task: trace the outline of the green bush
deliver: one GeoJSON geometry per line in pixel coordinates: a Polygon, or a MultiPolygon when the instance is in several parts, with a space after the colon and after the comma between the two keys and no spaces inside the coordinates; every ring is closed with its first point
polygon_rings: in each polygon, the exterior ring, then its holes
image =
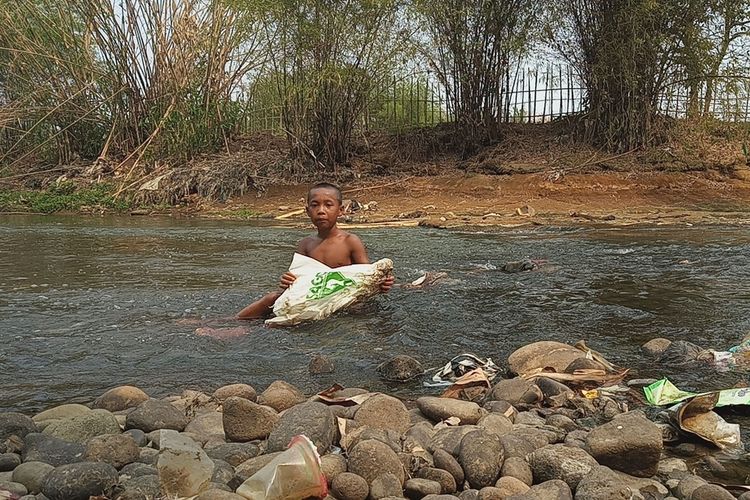
{"type": "Polygon", "coordinates": [[[113,195],[113,186],[106,184],[101,184],[79,189],[71,182],[62,182],[51,187],[44,191],[22,191],[0,190],[0,212],[18,212],[51,213],[66,211],[76,211],[87,206],[98,206],[109,210],[118,211],[127,210],[131,205],[129,201],[124,199],[115,199],[113,195]]]}

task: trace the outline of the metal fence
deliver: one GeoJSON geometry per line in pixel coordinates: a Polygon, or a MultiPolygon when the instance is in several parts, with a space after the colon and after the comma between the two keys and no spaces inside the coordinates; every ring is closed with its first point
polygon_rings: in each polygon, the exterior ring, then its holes
{"type": "MultiPolygon", "coordinates": [[[[586,92],[581,82],[569,66],[560,64],[519,68],[503,82],[501,108],[497,110],[498,119],[504,123],[545,123],[555,119],[580,112],[584,109],[586,92]]],[[[422,72],[391,80],[374,91],[358,125],[365,130],[399,130],[433,125],[453,121],[454,117],[450,95],[431,72],[422,72]]],[[[692,103],[704,115],[731,122],[750,122],[750,79],[739,77],[715,79],[713,91],[708,103],[705,84],[699,91],[692,103]]],[[[245,111],[241,127],[244,132],[263,130],[282,130],[281,105],[273,102],[273,98],[267,95],[249,97],[244,103],[245,111]]],[[[688,88],[680,83],[665,88],[657,102],[660,112],[675,118],[686,118],[690,104],[688,88]]]]}

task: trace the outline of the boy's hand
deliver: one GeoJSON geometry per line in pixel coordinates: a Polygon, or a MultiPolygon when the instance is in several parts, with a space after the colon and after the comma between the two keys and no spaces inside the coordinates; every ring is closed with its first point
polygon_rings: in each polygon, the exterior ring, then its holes
{"type": "Polygon", "coordinates": [[[386,293],[393,287],[395,280],[395,279],[393,275],[388,275],[380,285],[380,289],[382,293],[386,293]]]}
{"type": "Polygon", "coordinates": [[[296,280],[296,276],[290,272],[288,271],[281,276],[280,281],[280,287],[283,289],[287,289],[296,280]]]}

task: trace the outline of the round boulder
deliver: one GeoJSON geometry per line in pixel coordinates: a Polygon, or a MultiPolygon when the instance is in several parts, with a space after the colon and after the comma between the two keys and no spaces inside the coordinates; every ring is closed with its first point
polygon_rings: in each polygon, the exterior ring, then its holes
{"type": "Polygon", "coordinates": [[[255,402],[257,399],[257,394],[255,389],[251,386],[247,384],[238,383],[223,386],[214,391],[213,396],[216,399],[222,402],[231,397],[240,397],[255,402]]]}
{"type": "Polygon", "coordinates": [[[598,466],[596,460],[583,450],[579,448],[566,446],[562,444],[555,444],[545,446],[532,452],[528,458],[536,484],[550,480],[557,479],[564,480],[573,491],[583,477],[589,473],[593,467],[598,466]]]}
{"type": "Polygon", "coordinates": [[[93,402],[92,407],[103,409],[113,412],[124,410],[130,408],[135,407],[148,400],[149,396],[143,391],[137,387],[125,385],[113,388],[107,391],[93,402]]]}
{"type": "Polygon", "coordinates": [[[532,382],[521,378],[514,378],[512,379],[503,379],[493,386],[487,397],[488,401],[499,400],[504,401],[514,406],[522,406],[526,407],[542,401],[543,395],[539,387],[532,382]]]}
{"type": "Polygon", "coordinates": [[[331,484],[331,492],[334,497],[340,500],[366,500],[369,494],[369,486],[366,480],[361,476],[348,472],[344,472],[337,475],[333,480],[331,484]]]}
{"type": "Polygon", "coordinates": [[[140,450],[135,441],[128,435],[121,434],[117,435],[104,435],[95,437],[89,440],[86,446],[86,450],[83,457],[83,461],[100,462],[108,463],[118,469],[138,460],[139,456],[140,450]]]}
{"type": "Polygon", "coordinates": [[[466,434],[462,439],[459,452],[459,462],[464,472],[466,480],[472,488],[479,489],[489,486],[493,486],[499,477],[504,457],[504,450],[499,438],[495,435],[480,429],[466,434]]]}
{"type": "Polygon", "coordinates": [[[420,362],[411,356],[405,355],[398,355],[383,363],[377,367],[377,370],[385,380],[399,382],[404,382],[410,380],[423,374],[425,370],[420,362]]]}
{"type": "Polygon", "coordinates": [[[524,493],[530,489],[530,486],[518,479],[510,476],[500,477],[494,486],[502,491],[503,498],[511,497],[511,496],[524,493]]]}
{"type": "Polygon", "coordinates": [[[401,480],[394,473],[386,473],[378,476],[373,480],[370,486],[370,498],[373,500],[378,500],[389,497],[401,497],[403,492],[401,480]]]}
{"type": "Polygon", "coordinates": [[[591,455],[598,463],[637,477],[650,477],[656,474],[663,446],[662,435],[660,428],[638,412],[630,412],[618,416],[611,421],[591,430],[587,436],[586,441],[588,449],[591,455]]]}
{"type": "Polygon", "coordinates": [[[209,411],[198,415],[189,422],[185,428],[184,432],[193,434],[199,438],[198,440],[204,443],[209,439],[213,437],[220,437],[223,441],[225,434],[223,423],[223,413],[215,411],[209,411]]]}
{"type": "Polygon", "coordinates": [[[334,363],[327,356],[316,354],[312,356],[308,365],[308,370],[311,375],[319,375],[333,373],[335,369],[334,363]]]}
{"type": "Polygon", "coordinates": [[[315,444],[319,453],[324,454],[333,443],[337,432],[336,421],[330,409],[325,404],[318,402],[307,402],[293,407],[286,411],[279,420],[277,425],[270,434],[268,438],[268,451],[273,452],[285,450],[294,436],[304,434],[315,444]]]}
{"type": "Polygon", "coordinates": [[[27,435],[24,441],[25,445],[22,454],[22,460],[25,462],[34,461],[43,462],[53,466],[58,466],[81,461],[85,449],[84,445],[70,442],[49,435],[38,433],[32,433],[27,435]]]}
{"type": "Polygon", "coordinates": [[[48,474],[42,486],[41,492],[50,500],[88,500],[92,496],[109,496],[118,482],[118,475],[116,469],[109,464],[93,462],[81,462],[57,467],[48,474]]]}
{"type": "Polygon", "coordinates": [[[293,385],[283,381],[275,381],[262,392],[258,397],[258,402],[262,405],[269,406],[278,412],[281,412],[305,401],[305,397],[303,393],[293,385]]]}
{"type": "Polygon", "coordinates": [[[12,412],[2,412],[0,415],[0,443],[1,443],[10,437],[15,435],[19,438],[23,438],[28,434],[38,432],[37,426],[32,419],[27,416],[20,413],[12,412]]]}
{"type": "Polygon", "coordinates": [[[504,461],[501,471],[501,477],[514,477],[530,487],[533,483],[533,474],[531,469],[527,462],[523,458],[517,457],[507,457],[504,461]]]}
{"type": "Polygon", "coordinates": [[[91,409],[81,404],[65,404],[50,408],[39,413],[32,417],[33,421],[38,423],[50,420],[57,420],[75,417],[87,413],[91,411],[91,409]]]}
{"type": "Polygon", "coordinates": [[[439,483],[427,479],[417,478],[412,478],[407,480],[404,486],[404,491],[407,497],[413,500],[417,500],[429,495],[440,495],[441,487],[439,483]]]}
{"type": "Polygon", "coordinates": [[[246,461],[259,455],[261,451],[257,445],[252,443],[226,443],[210,448],[206,447],[205,450],[209,457],[216,460],[222,460],[235,467],[246,461]]]}
{"type": "Polygon", "coordinates": [[[161,429],[167,429],[183,431],[188,422],[187,417],[175,407],[168,402],[155,399],[150,399],[143,402],[127,415],[126,422],[126,429],[139,429],[147,433],[161,429]]]}
{"type": "Polygon", "coordinates": [[[279,416],[273,408],[261,405],[240,397],[230,397],[223,402],[223,428],[227,439],[236,442],[243,442],[267,438],[279,420],[279,416]]]}
{"type": "Polygon", "coordinates": [[[477,403],[450,398],[428,397],[417,398],[417,405],[422,414],[437,422],[453,417],[460,418],[460,425],[473,424],[477,424],[485,413],[477,403]]]}
{"type": "Polygon", "coordinates": [[[42,485],[47,476],[55,467],[42,462],[30,461],[21,464],[13,470],[12,481],[23,484],[31,494],[36,494],[41,491],[42,485]]]}
{"type": "Polygon", "coordinates": [[[393,474],[398,478],[400,483],[403,484],[405,475],[403,466],[397,454],[387,445],[379,441],[373,440],[362,440],[350,451],[348,466],[349,471],[363,477],[370,485],[379,475],[389,473],[393,474]]]}
{"type": "Polygon", "coordinates": [[[662,353],[664,353],[670,345],[671,341],[665,338],[655,338],[650,340],[641,346],[641,350],[646,354],[654,358],[660,357],[662,353]]]}
{"type": "Polygon", "coordinates": [[[96,436],[107,434],[119,434],[121,431],[117,418],[110,412],[106,410],[94,410],[87,413],[70,418],[58,420],[53,422],[44,429],[43,433],[52,436],[71,442],[84,444],[90,439],[96,436]]]}
{"type": "Polygon", "coordinates": [[[405,433],[411,425],[409,412],[404,405],[399,399],[383,394],[378,394],[371,397],[362,403],[354,416],[354,420],[358,423],[375,429],[392,430],[396,431],[401,434],[405,433]]]}
{"type": "Polygon", "coordinates": [[[454,478],[455,484],[460,486],[463,485],[465,478],[464,472],[458,461],[449,453],[442,449],[436,449],[433,455],[433,460],[435,468],[445,470],[454,478]]]}
{"type": "Polygon", "coordinates": [[[2,453],[0,456],[0,472],[4,472],[13,471],[21,462],[21,458],[19,454],[13,453],[2,453]]]}
{"type": "Polygon", "coordinates": [[[424,467],[419,470],[416,476],[423,479],[427,479],[438,483],[441,487],[440,492],[442,494],[454,494],[457,490],[457,484],[453,475],[449,472],[440,468],[430,467],[424,467]]]}
{"type": "Polygon", "coordinates": [[[321,470],[329,485],[330,485],[335,477],[342,473],[347,471],[347,464],[346,460],[342,455],[334,454],[328,454],[321,457],[321,470]]]}
{"type": "Polygon", "coordinates": [[[690,498],[692,500],[734,500],[735,497],[726,489],[714,484],[709,484],[698,487],[694,490],[690,498]]]}

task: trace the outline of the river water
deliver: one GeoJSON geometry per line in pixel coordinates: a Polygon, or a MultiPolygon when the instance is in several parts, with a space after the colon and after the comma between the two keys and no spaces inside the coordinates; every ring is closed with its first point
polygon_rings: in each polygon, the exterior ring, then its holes
{"type": "Polygon", "coordinates": [[[391,257],[399,282],[411,281],[426,271],[448,271],[451,280],[428,290],[395,289],[356,312],[289,329],[267,329],[259,322],[239,323],[227,318],[274,286],[289,263],[297,241],[310,231],[233,222],[147,218],[86,218],[0,216],[0,410],[32,412],[63,402],[89,402],[111,386],[135,384],[157,397],[192,388],[210,391],[224,383],[247,382],[261,389],[275,379],[285,379],[312,393],[335,382],[412,396],[426,393],[418,381],[394,387],[379,380],[376,365],[397,354],[411,354],[432,368],[443,364],[455,355],[470,351],[504,365],[508,355],[522,344],[547,339],[573,343],[581,338],[616,364],[631,368],[632,377],[667,377],[686,390],[721,389],[746,379],[746,374],[661,366],[642,356],[638,347],[653,337],[688,340],[708,348],[725,349],[737,343],[750,329],[750,229],[734,227],[571,229],[535,228],[484,232],[410,229],[372,229],[357,231],[367,245],[371,258],[391,257]],[[247,336],[222,340],[195,335],[196,317],[213,327],[246,327],[247,336]],[[324,353],[337,364],[334,375],[310,377],[306,366],[313,353],[324,353]],[[538,271],[507,275],[498,269],[506,262],[527,258],[549,261],[538,271]]]}

